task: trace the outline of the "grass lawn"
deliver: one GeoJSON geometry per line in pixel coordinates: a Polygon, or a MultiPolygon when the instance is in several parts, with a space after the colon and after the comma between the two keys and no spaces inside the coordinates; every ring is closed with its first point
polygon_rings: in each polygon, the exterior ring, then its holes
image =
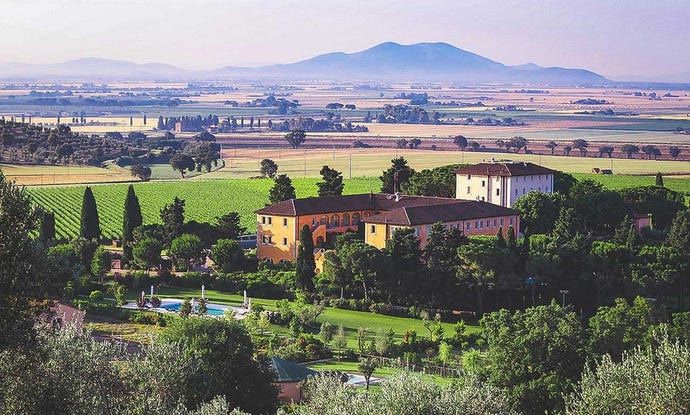
{"type": "MultiPolygon", "coordinates": [[[[358,362],[341,361],[333,360],[327,362],[308,364],[307,367],[317,371],[340,371],[348,373],[352,373],[361,374],[358,368],[358,362]]],[[[399,369],[387,367],[378,367],[372,375],[373,377],[388,378],[399,372],[399,369]]],[[[424,374],[423,373],[422,379],[441,385],[451,384],[453,378],[447,378],[424,374]]],[[[376,385],[371,385],[371,387],[376,387],[376,385]]]]}
{"type": "MultiPolygon", "coordinates": [[[[321,322],[328,322],[337,327],[342,325],[347,339],[347,347],[356,350],[358,346],[358,339],[357,332],[360,327],[368,329],[370,338],[374,337],[379,329],[387,330],[392,329],[395,333],[395,341],[400,343],[404,332],[412,328],[416,330],[418,336],[428,337],[429,333],[424,327],[420,319],[397,317],[358,311],[346,310],[326,307],[316,321],[321,322]]],[[[200,289],[192,289],[162,286],[156,288],[156,295],[162,298],[200,298],[200,289]]],[[[242,295],[228,293],[206,289],[206,296],[211,303],[239,306],[243,301],[242,295]]],[[[260,305],[267,310],[276,310],[276,300],[256,298],[251,299],[253,305],[260,305]]],[[[143,291],[148,295],[149,289],[137,290],[130,289],[126,298],[133,302],[137,295],[143,291]]],[[[288,334],[288,328],[272,325],[268,330],[280,334],[288,334]]],[[[453,333],[454,323],[442,323],[447,337],[453,333]]],[[[474,325],[467,325],[468,332],[479,332],[479,327],[474,325]]]]}

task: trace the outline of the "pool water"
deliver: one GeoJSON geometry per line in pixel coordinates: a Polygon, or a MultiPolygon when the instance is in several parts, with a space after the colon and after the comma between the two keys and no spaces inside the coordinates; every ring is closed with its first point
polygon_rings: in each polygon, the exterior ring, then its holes
{"type": "MultiPolygon", "coordinates": [[[[227,307],[215,304],[207,304],[207,314],[215,316],[223,316],[227,307]]],[[[158,308],[160,308],[172,311],[179,311],[182,303],[171,303],[163,304],[158,308]]],[[[195,310],[198,306],[198,304],[195,304],[195,310]]]]}

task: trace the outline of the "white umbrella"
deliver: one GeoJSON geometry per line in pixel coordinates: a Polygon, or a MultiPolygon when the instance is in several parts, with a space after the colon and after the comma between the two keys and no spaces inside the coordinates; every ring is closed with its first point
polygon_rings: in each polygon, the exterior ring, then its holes
{"type": "Polygon", "coordinates": [[[204,299],[205,299],[205,287],[202,283],[201,290],[201,298],[204,299]]]}
{"type": "Polygon", "coordinates": [[[154,285],[151,285],[150,290],[150,297],[153,298],[154,294],[154,285]]]}

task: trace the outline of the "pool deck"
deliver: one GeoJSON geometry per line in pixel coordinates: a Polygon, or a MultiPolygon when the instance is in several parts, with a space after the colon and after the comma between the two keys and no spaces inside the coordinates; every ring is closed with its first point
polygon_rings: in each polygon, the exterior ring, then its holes
{"type": "MultiPolygon", "coordinates": [[[[169,309],[164,306],[176,305],[180,304],[185,300],[170,298],[161,299],[161,306],[156,308],[148,306],[143,308],[137,306],[136,302],[129,302],[120,308],[135,310],[157,312],[160,313],[170,313],[177,314],[179,311],[169,309]]],[[[235,316],[236,319],[243,319],[245,314],[249,313],[251,309],[244,307],[231,306],[212,303],[208,303],[206,307],[212,306],[212,308],[220,310],[231,310],[235,316]]],[[[195,305],[198,305],[198,300],[194,299],[195,305]]],[[[210,316],[213,317],[223,317],[221,316],[210,316]]]]}

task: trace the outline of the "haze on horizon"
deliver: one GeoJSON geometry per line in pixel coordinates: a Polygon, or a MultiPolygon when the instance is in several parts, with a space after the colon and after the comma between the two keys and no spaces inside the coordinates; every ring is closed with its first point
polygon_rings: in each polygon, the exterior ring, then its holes
{"type": "Polygon", "coordinates": [[[257,66],[276,63],[290,63],[333,51],[356,52],[386,41],[408,44],[420,42],[444,42],[508,65],[516,65],[531,62],[541,65],[588,69],[614,79],[635,77],[661,79],[665,76],[690,72],[690,55],[686,54],[690,39],[690,8],[685,0],[584,0],[577,2],[550,0],[509,0],[492,3],[481,0],[433,0],[409,3],[390,0],[363,1],[299,0],[270,1],[238,0],[67,0],[60,2],[48,0],[4,0],[2,6],[5,17],[0,33],[3,43],[0,62],[54,63],[91,56],[144,63],[159,62],[189,69],[214,69],[226,66],[257,66]]]}

